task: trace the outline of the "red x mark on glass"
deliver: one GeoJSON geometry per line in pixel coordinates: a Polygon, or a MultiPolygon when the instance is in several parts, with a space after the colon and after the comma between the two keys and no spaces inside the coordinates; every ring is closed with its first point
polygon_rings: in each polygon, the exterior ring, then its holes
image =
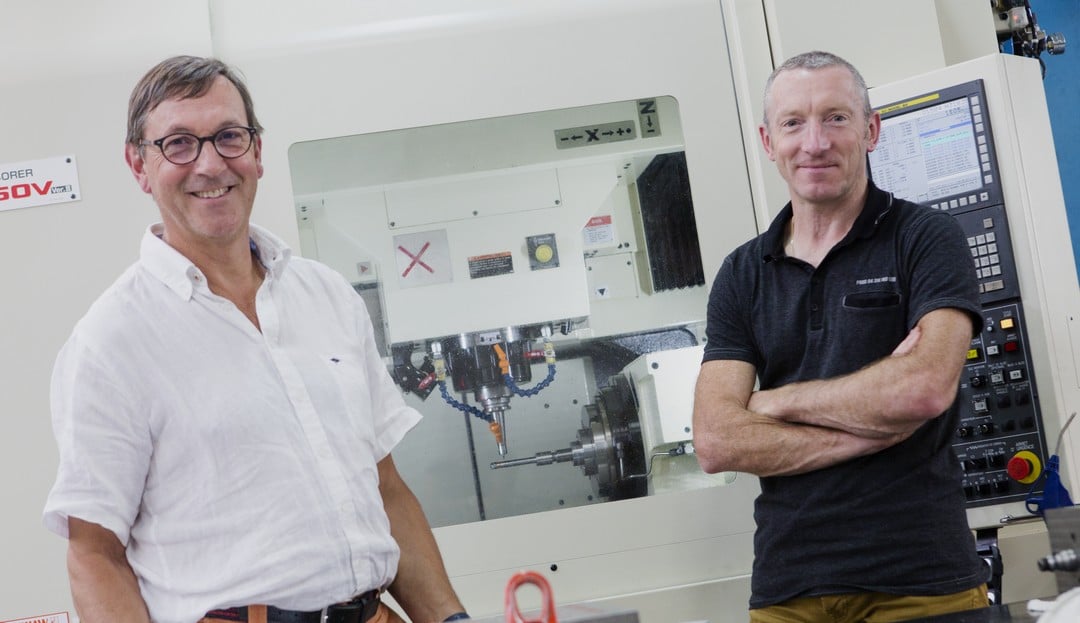
{"type": "Polygon", "coordinates": [[[411,262],[402,274],[402,278],[406,278],[415,265],[419,265],[434,275],[434,269],[419,259],[430,246],[431,242],[425,242],[425,243],[415,256],[399,244],[398,249],[412,259],[411,262]]]}

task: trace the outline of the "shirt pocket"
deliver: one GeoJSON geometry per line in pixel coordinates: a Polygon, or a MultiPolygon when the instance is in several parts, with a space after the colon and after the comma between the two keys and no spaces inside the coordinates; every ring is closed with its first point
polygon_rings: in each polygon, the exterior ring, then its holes
{"type": "Polygon", "coordinates": [[[901,293],[895,290],[882,289],[850,292],[843,296],[837,332],[833,334],[833,346],[837,348],[835,355],[850,360],[850,372],[891,353],[907,333],[905,323],[905,301],[901,293]]]}
{"type": "Polygon", "coordinates": [[[873,291],[850,293],[844,296],[843,301],[843,307],[847,310],[865,310],[867,311],[896,309],[901,304],[901,297],[900,293],[893,291],[883,291],[873,291]]]}

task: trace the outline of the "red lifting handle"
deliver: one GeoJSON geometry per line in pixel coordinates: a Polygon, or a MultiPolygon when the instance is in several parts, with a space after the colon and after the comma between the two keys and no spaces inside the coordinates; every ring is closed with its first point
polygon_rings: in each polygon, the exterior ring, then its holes
{"type": "Polygon", "coordinates": [[[550,584],[545,577],[535,571],[521,571],[513,575],[508,582],[505,591],[505,613],[506,623],[557,623],[554,601],[550,584]],[[542,602],[540,618],[532,619],[525,619],[519,610],[516,597],[516,591],[522,584],[533,584],[540,589],[542,596],[542,602]]]}

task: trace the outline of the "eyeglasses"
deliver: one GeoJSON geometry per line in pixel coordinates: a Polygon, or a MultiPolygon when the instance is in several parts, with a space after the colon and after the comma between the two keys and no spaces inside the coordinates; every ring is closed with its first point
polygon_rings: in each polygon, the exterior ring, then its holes
{"type": "Polygon", "coordinates": [[[219,156],[225,159],[234,159],[244,155],[250,150],[256,130],[252,127],[234,126],[222,129],[210,136],[199,137],[189,133],[175,133],[153,141],[139,140],[139,146],[153,145],[158,147],[165,159],[176,165],[184,165],[196,161],[200,155],[204,142],[211,142],[219,156]]]}

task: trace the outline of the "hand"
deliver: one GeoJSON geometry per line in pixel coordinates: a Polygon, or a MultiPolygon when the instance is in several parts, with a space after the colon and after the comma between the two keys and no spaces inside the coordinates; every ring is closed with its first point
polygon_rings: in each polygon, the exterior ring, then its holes
{"type": "Polygon", "coordinates": [[[772,411],[769,406],[770,405],[769,398],[772,395],[766,390],[757,390],[751,394],[747,403],[747,409],[755,413],[776,418],[777,414],[772,411]]]}
{"type": "Polygon", "coordinates": [[[922,333],[920,327],[916,325],[905,338],[894,350],[890,355],[895,357],[907,355],[913,351],[921,338],[922,333]]]}

